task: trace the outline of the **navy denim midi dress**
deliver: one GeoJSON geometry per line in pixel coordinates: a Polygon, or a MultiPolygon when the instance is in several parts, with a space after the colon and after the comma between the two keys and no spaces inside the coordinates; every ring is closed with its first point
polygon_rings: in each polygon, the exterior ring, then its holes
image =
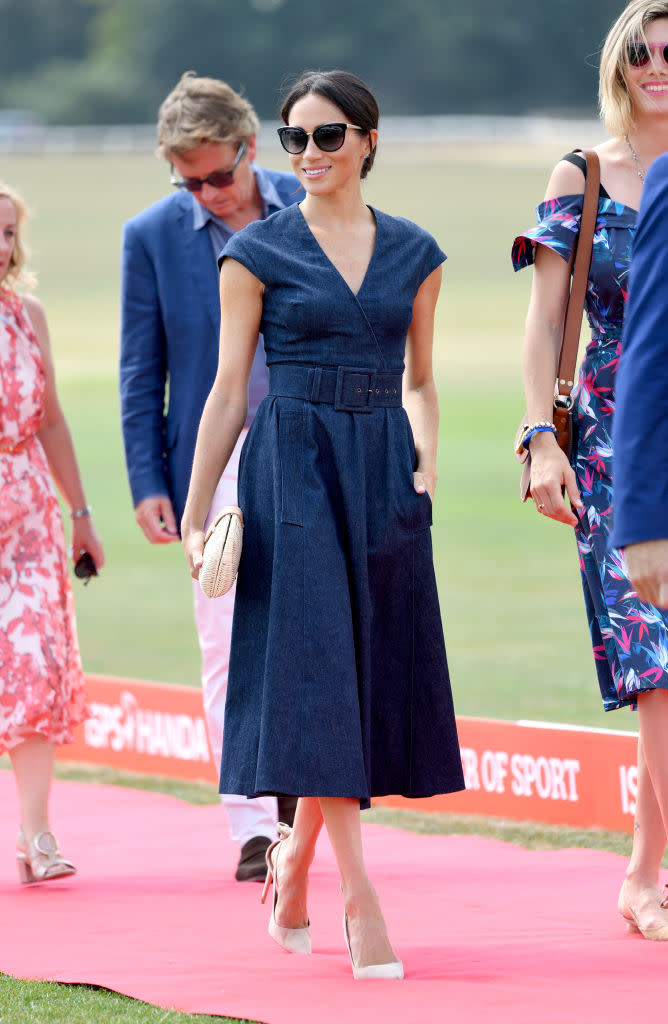
{"type": "Polygon", "coordinates": [[[410,425],[400,399],[406,335],[418,286],[446,258],[432,237],[414,223],[375,211],[377,234],[374,252],[359,292],[355,296],[317,242],[296,204],[233,235],[221,256],[237,259],[264,284],[262,329],[270,375],[269,395],[262,401],[243,446],[239,472],[239,501],[245,520],[244,543],[237,585],[224,732],[220,792],[256,795],[271,793],[358,798],[364,807],[372,796],[390,794],[420,797],[463,789],[463,779],[432,555],[430,498],[414,490],[415,451],[410,425]]]}

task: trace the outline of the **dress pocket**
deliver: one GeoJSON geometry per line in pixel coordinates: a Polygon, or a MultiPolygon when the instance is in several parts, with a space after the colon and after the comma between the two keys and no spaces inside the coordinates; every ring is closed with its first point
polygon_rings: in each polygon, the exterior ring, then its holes
{"type": "Polygon", "coordinates": [[[279,447],[281,478],[281,523],[303,526],[303,485],[304,463],[304,416],[302,411],[281,411],[279,422],[279,447]]]}

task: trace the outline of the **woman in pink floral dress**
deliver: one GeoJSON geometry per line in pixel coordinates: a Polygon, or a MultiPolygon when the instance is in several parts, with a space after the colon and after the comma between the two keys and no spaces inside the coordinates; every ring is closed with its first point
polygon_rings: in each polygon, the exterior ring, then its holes
{"type": "Polygon", "coordinates": [[[22,818],[17,844],[18,871],[23,882],[46,880],[74,873],[74,866],[62,858],[48,821],[48,801],[56,744],[72,741],[72,727],[87,717],[62,522],[52,477],[68,505],[72,519],[72,548],[77,559],[87,551],[99,568],[104,564],[104,553],[87,506],[70,434],[57,398],[44,308],[34,297],[19,295],[13,286],[30,278],[23,270],[24,254],[20,233],[26,218],[25,204],[14,191],[0,184],[0,754],[9,752],[16,779],[22,818]]]}

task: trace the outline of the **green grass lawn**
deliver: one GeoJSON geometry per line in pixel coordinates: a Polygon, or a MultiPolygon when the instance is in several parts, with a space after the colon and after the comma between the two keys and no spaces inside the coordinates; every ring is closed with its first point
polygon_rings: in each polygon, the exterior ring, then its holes
{"type": "MultiPolygon", "coordinates": [[[[633,720],[600,712],[582,603],[574,542],[570,530],[538,518],[532,507],[523,508],[518,501],[518,469],[511,451],[515,428],[523,409],[518,361],[531,273],[513,275],[508,252],[514,233],[533,222],[533,204],[542,198],[546,174],[562,148],[543,148],[530,154],[510,147],[431,146],[414,153],[394,144],[382,151],[365,191],[369,202],[389,212],[404,214],[430,229],[448,254],[437,323],[436,360],[441,406],[440,479],[435,508],[434,546],[457,709],[461,714],[540,719],[629,728],[633,720]]],[[[86,670],[197,685],[199,656],[192,617],[190,583],[179,545],[151,549],[135,525],[123,465],[117,390],[119,259],[121,222],[166,191],[167,170],[151,153],[5,157],[2,175],[25,193],[34,211],[31,232],[39,289],[50,319],[61,396],[74,434],[89,497],[106,545],[108,563],[101,578],[75,590],[82,652],[86,670]]],[[[277,151],[264,159],[271,166],[285,166],[277,151]]]]}
{"type": "MultiPolygon", "coordinates": [[[[563,147],[464,146],[382,147],[365,193],[371,205],[413,219],[432,231],[448,255],[437,319],[436,362],[441,408],[440,478],[435,505],[433,539],[456,706],[459,714],[512,719],[526,718],[635,729],[635,718],[601,712],[581,595],[574,540],[570,530],[539,518],[532,507],[522,507],[518,498],[519,473],[512,451],[513,436],[524,406],[518,365],[531,274],[513,275],[508,251],[515,233],[533,223],[533,208],[542,198],[547,175],[563,147]]],[[[31,235],[40,294],[49,315],[61,397],[74,435],[89,498],[105,543],[108,563],[100,579],[75,587],[82,657],[88,671],[198,685],[199,658],[191,605],[191,583],[179,545],[151,549],[135,525],[123,465],[117,390],[119,263],[121,223],[167,190],[167,168],[150,154],[4,156],[1,176],[24,193],[34,211],[31,235]]],[[[214,1019],[176,1016],[99,991],[23,983],[0,977],[0,1021],[161,1022],[214,1019]]],[[[528,843],[533,826],[493,824],[455,819],[421,821],[408,817],[390,819],[407,827],[471,830],[528,843]]],[[[627,853],[629,838],[540,829],[540,842],[580,845],[590,842],[627,853]]],[[[286,167],[278,151],[259,156],[269,166],[286,167]]]]}

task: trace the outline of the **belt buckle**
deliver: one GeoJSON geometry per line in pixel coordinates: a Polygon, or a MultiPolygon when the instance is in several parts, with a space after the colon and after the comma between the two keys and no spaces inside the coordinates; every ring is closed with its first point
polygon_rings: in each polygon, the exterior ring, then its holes
{"type": "Polygon", "coordinates": [[[374,406],[374,387],[376,375],[376,371],[360,368],[338,367],[334,403],[334,410],[363,413],[372,413],[374,406]]]}

